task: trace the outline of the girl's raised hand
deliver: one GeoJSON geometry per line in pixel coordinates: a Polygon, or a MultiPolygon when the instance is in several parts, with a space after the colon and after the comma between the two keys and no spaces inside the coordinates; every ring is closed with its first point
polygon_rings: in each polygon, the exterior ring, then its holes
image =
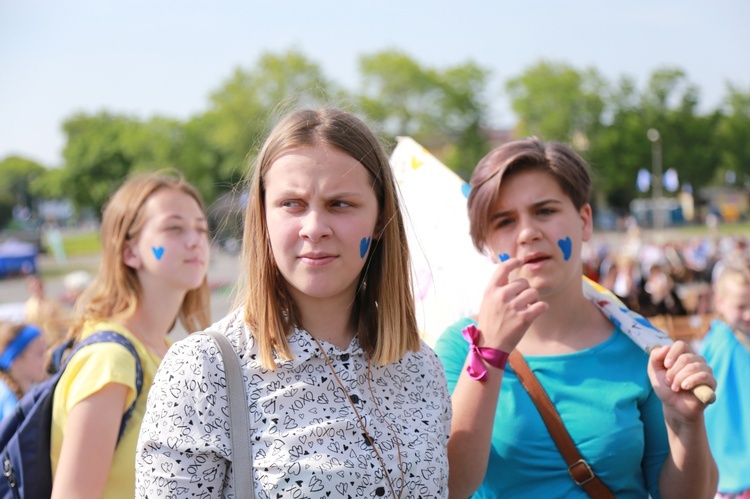
{"type": "Polygon", "coordinates": [[[678,341],[670,346],[664,346],[654,349],[650,355],[648,370],[649,377],[655,392],[664,405],[666,418],[675,417],[687,422],[692,421],[700,418],[706,406],[695,397],[691,390],[700,385],[706,385],[715,390],[716,381],[710,368],[703,357],[693,352],[689,346],[684,341],[678,341]]]}
{"type": "Polygon", "coordinates": [[[479,312],[479,328],[482,333],[479,346],[484,346],[510,352],[514,349],[532,322],[548,308],[548,304],[539,300],[539,292],[535,289],[531,288],[527,280],[521,278],[511,281],[509,277],[511,272],[521,267],[521,261],[515,258],[511,258],[498,265],[485,290],[479,312]]]}

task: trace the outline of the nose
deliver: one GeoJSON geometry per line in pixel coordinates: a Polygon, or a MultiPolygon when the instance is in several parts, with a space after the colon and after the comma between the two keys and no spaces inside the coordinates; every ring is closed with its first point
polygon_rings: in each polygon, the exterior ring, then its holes
{"type": "Polygon", "coordinates": [[[188,247],[192,248],[198,246],[204,242],[208,242],[208,237],[207,233],[199,228],[193,228],[187,231],[186,243],[188,247]]]}
{"type": "Polygon", "coordinates": [[[326,237],[330,236],[332,232],[328,218],[326,214],[320,210],[311,209],[302,218],[299,236],[304,239],[308,239],[313,242],[317,242],[326,237]]]}
{"type": "Polygon", "coordinates": [[[541,233],[539,230],[530,218],[531,217],[520,217],[519,223],[518,244],[527,244],[539,240],[541,237],[541,233]]]}

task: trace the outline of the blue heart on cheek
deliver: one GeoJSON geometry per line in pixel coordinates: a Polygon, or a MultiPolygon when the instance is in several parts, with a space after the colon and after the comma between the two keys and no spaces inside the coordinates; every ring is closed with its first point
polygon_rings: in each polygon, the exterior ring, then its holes
{"type": "Polygon", "coordinates": [[[505,253],[502,253],[498,255],[500,262],[504,262],[508,260],[510,258],[509,254],[505,253]]]}
{"type": "Polygon", "coordinates": [[[564,258],[566,261],[570,259],[572,252],[572,242],[569,236],[565,238],[558,241],[558,245],[562,251],[564,258]]]}
{"type": "Polygon", "coordinates": [[[363,237],[360,242],[360,254],[361,258],[365,258],[365,254],[366,256],[371,241],[370,237],[365,238],[363,237]]]}
{"type": "Polygon", "coordinates": [[[162,257],[164,253],[164,248],[160,246],[158,247],[152,247],[152,251],[154,255],[157,260],[161,260],[162,257]]]}

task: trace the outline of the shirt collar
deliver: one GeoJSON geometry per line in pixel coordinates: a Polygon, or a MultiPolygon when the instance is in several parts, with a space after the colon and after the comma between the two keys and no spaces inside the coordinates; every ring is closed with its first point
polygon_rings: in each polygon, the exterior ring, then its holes
{"type": "MultiPolygon", "coordinates": [[[[294,331],[288,338],[290,349],[294,359],[290,361],[276,361],[280,367],[288,367],[295,368],[315,357],[323,357],[321,351],[311,335],[306,330],[295,327],[294,331]]],[[[364,355],[364,351],[360,345],[358,340],[358,336],[355,335],[347,348],[343,350],[332,344],[323,340],[318,340],[324,349],[326,353],[332,360],[344,358],[344,361],[347,356],[364,355]]]]}

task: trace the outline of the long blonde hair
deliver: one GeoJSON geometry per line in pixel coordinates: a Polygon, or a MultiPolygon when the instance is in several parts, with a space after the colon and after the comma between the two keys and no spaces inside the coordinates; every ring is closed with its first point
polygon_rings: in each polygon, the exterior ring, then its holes
{"type": "MultiPolygon", "coordinates": [[[[146,222],[143,206],[152,195],[162,189],[171,189],[183,192],[195,199],[205,215],[205,207],[199,192],[176,171],[162,171],[155,173],[138,175],[127,180],[112,196],[104,209],[101,230],[101,261],[99,271],[93,282],[76,302],[76,318],[68,333],[69,338],[79,336],[85,322],[107,320],[124,321],[135,313],[141,294],[141,285],[135,270],[124,264],[123,255],[127,242],[137,237],[146,222]]],[[[177,317],[188,331],[203,329],[209,325],[209,304],[210,296],[205,276],[200,286],[187,292],[177,317]]]]}
{"type": "Polygon", "coordinates": [[[293,149],[320,146],[334,147],[360,162],[371,175],[373,188],[379,203],[379,216],[373,246],[360,276],[354,311],[360,345],[375,364],[384,365],[397,361],[408,351],[418,351],[420,347],[412,294],[408,246],[394,179],[385,149],[375,135],[362,121],[351,114],[337,109],[326,108],[317,110],[301,110],[290,113],[273,129],[261,149],[251,176],[243,242],[242,257],[245,273],[238,302],[246,308],[244,317],[257,343],[261,365],[267,369],[275,370],[274,353],[281,359],[293,359],[287,338],[294,326],[301,327],[299,312],[275,263],[266,224],[264,175],[278,157],[293,149]]]}

